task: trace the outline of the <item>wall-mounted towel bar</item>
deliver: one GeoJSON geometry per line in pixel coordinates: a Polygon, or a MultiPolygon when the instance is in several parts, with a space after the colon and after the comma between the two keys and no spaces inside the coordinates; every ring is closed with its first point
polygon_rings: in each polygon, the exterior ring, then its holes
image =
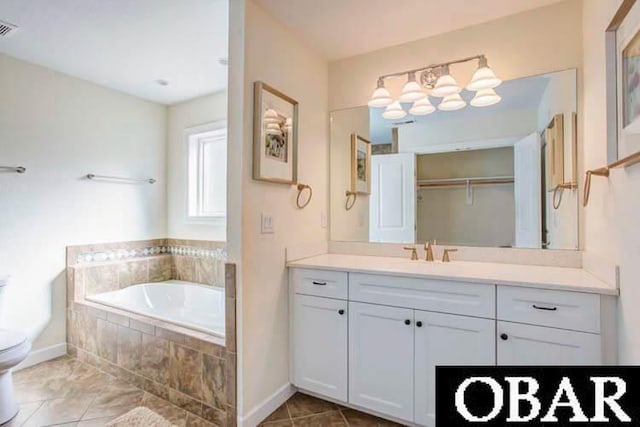
{"type": "Polygon", "coordinates": [[[25,168],[21,166],[13,167],[15,166],[0,166],[0,171],[7,171],[11,172],[20,173],[21,174],[26,172],[26,168],[25,168]]]}
{"type": "Polygon", "coordinates": [[[591,186],[591,180],[592,176],[596,176],[609,177],[611,169],[618,168],[625,168],[640,163],[640,151],[637,152],[601,168],[591,170],[587,170],[585,178],[583,200],[583,206],[586,207],[589,201],[591,186]]]}
{"type": "Polygon", "coordinates": [[[115,181],[125,183],[146,183],[153,184],[157,181],[152,178],[136,178],[122,177],[102,175],[90,174],[86,174],[86,178],[90,180],[94,180],[115,181]]]}

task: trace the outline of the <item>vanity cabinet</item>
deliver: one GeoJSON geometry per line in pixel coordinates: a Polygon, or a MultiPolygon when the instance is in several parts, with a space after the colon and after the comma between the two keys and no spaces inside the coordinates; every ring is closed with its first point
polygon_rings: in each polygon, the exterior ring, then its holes
{"type": "Polygon", "coordinates": [[[602,349],[600,309],[601,297],[595,294],[430,278],[409,277],[293,267],[290,272],[292,383],[302,390],[400,421],[426,426],[435,426],[435,366],[510,365],[596,365],[602,363],[602,349]]]}
{"type": "Polygon", "coordinates": [[[294,298],[293,315],[296,320],[293,324],[293,345],[295,349],[293,363],[295,367],[294,374],[294,383],[301,388],[335,399],[343,401],[347,401],[347,373],[348,351],[347,344],[348,334],[347,305],[346,301],[319,297],[296,294],[294,298]]]}
{"type": "Polygon", "coordinates": [[[414,383],[415,413],[415,423],[422,425],[435,426],[435,366],[454,366],[495,365],[495,324],[494,320],[422,311],[415,311],[415,379],[414,383]]]}
{"type": "Polygon", "coordinates": [[[349,302],[349,403],[380,412],[405,420],[411,420],[413,416],[413,391],[412,387],[414,375],[414,311],[409,309],[361,303],[349,302]]]}

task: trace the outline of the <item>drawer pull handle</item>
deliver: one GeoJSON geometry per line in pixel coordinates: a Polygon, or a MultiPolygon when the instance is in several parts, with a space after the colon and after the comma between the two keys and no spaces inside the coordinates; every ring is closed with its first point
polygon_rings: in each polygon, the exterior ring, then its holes
{"type": "Polygon", "coordinates": [[[313,285],[324,286],[325,286],[328,284],[325,282],[312,281],[313,285]]]}
{"type": "Polygon", "coordinates": [[[508,335],[506,333],[502,333],[500,336],[501,339],[505,341],[508,340],[508,335]]]}
{"type": "Polygon", "coordinates": [[[557,311],[557,307],[545,307],[539,306],[535,304],[533,304],[533,308],[536,309],[540,310],[553,311],[557,311]]]}
{"type": "Polygon", "coordinates": [[[417,327],[422,327],[423,325],[422,321],[417,321],[416,324],[417,327]]]}
{"type": "Polygon", "coordinates": [[[410,325],[411,323],[412,322],[408,319],[407,319],[404,321],[405,325],[410,325]]]}
{"type": "Polygon", "coordinates": [[[341,309],[338,311],[339,315],[344,315],[345,311],[344,309],[341,309]]]}

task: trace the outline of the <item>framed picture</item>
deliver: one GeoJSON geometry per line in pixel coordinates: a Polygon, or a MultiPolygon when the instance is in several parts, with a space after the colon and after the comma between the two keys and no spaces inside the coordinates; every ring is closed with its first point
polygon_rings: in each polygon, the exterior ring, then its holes
{"type": "Polygon", "coordinates": [[[254,85],[254,115],[253,160],[253,179],[264,181],[287,184],[293,184],[297,183],[298,102],[275,89],[258,80],[254,85]]]}
{"type": "Polygon", "coordinates": [[[357,134],[351,134],[351,191],[360,194],[370,194],[371,190],[371,142],[357,134]]]}
{"type": "Polygon", "coordinates": [[[623,0],[617,12],[608,26],[606,33],[607,67],[607,142],[608,162],[611,163],[636,151],[640,150],[640,3],[635,0],[623,0]]]}

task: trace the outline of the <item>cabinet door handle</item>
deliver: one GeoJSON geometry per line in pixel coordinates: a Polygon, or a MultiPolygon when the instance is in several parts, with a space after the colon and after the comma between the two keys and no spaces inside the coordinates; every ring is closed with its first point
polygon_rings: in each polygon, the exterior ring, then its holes
{"type": "Polygon", "coordinates": [[[532,305],[534,309],[550,311],[557,311],[557,307],[547,307],[539,306],[535,304],[532,305]]]}
{"type": "Polygon", "coordinates": [[[325,286],[328,284],[325,282],[312,281],[313,285],[324,286],[325,286]]]}
{"type": "Polygon", "coordinates": [[[344,315],[345,311],[344,309],[339,309],[341,310],[338,310],[339,315],[344,315]]]}
{"type": "Polygon", "coordinates": [[[505,341],[508,340],[508,335],[506,333],[502,333],[500,336],[501,339],[505,341]]]}
{"type": "Polygon", "coordinates": [[[417,321],[416,324],[417,327],[422,327],[423,324],[422,321],[417,321]]]}
{"type": "Polygon", "coordinates": [[[409,325],[411,324],[411,320],[407,319],[404,321],[405,325],[409,325]]]}

